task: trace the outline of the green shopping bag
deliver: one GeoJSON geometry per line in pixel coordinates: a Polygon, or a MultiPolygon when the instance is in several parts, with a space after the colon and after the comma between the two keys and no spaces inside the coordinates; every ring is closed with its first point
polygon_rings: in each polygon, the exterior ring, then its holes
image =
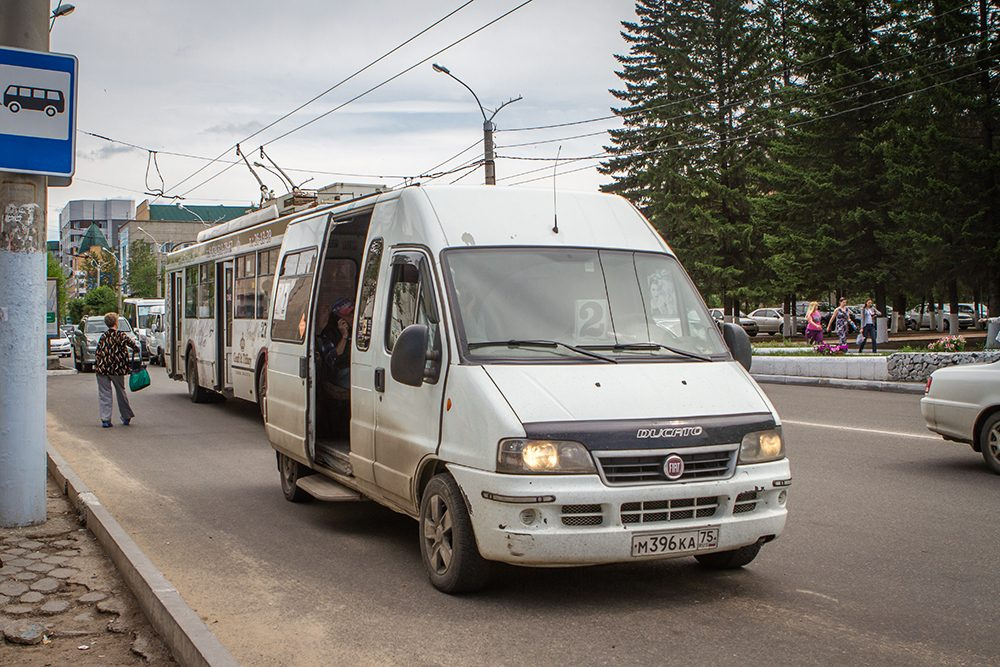
{"type": "Polygon", "coordinates": [[[141,359],[137,364],[133,355],[132,364],[132,369],[129,378],[129,388],[132,392],[136,392],[142,390],[150,385],[150,377],[146,368],[141,363],[141,359]]]}

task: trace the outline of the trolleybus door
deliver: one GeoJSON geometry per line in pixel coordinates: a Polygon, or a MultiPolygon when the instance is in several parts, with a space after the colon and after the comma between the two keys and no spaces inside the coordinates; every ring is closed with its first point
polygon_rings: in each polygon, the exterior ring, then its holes
{"type": "Polygon", "coordinates": [[[232,387],[231,367],[232,357],[234,290],[234,260],[228,260],[218,264],[222,271],[217,271],[217,293],[223,296],[218,302],[219,306],[218,320],[217,357],[220,361],[217,372],[218,376],[217,383],[222,388],[232,387]]]}
{"type": "Polygon", "coordinates": [[[170,371],[171,375],[178,374],[181,357],[181,347],[184,341],[181,329],[184,304],[183,279],[183,272],[179,271],[172,274],[170,330],[167,348],[171,355],[170,371]]]}

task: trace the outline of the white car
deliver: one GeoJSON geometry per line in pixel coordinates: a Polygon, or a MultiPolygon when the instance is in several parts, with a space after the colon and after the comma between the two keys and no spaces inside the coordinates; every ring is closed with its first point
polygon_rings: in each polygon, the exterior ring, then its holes
{"type": "Polygon", "coordinates": [[[50,353],[62,357],[66,357],[70,356],[71,350],[71,346],[68,338],[63,337],[52,338],[50,342],[50,353]]]}
{"type": "Polygon", "coordinates": [[[937,370],[929,377],[925,396],[921,400],[921,411],[930,430],[941,435],[946,439],[971,444],[974,451],[981,452],[987,465],[993,472],[1000,474],[1000,362],[985,364],[958,365],[937,370]]]}
{"type": "Polygon", "coordinates": [[[767,333],[773,336],[783,334],[784,319],[781,309],[775,308],[760,308],[753,311],[749,314],[749,318],[757,322],[759,333],[767,333]]]}

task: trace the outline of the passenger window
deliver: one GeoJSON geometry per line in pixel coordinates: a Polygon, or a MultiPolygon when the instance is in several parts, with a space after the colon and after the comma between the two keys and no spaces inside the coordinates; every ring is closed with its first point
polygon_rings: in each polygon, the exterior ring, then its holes
{"type": "Polygon", "coordinates": [[[357,350],[364,351],[369,349],[371,340],[374,308],[377,284],[380,268],[381,259],[384,243],[382,239],[374,239],[369,247],[363,276],[358,309],[357,329],[355,335],[357,350]]]}
{"type": "Polygon", "coordinates": [[[266,251],[261,251],[258,255],[256,314],[257,319],[266,319],[270,304],[270,295],[276,266],[278,249],[274,248],[266,251]]]}
{"type": "Polygon", "coordinates": [[[253,319],[255,314],[256,272],[256,257],[253,252],[236,258],[235,265],[235,303],[234,318],[239,319],[253,319]]]}
{"type": "Polygon", "coordinates": [[[186,269],[185,274],[185,318],[194,318],[198,317],[198,298],[199,266],[191,266],[186,269]]]}
{"type": "Polygon", "coordinates": [[[307,314],[309,306],[315,268],[316,248],[287,254],[283,260],[279,277],[274,294],[274,305],[271,334],[272,339],[296,343],[301,343],[305,338],[307,327],[307,314]]]}
{"type": "Polygon", "coordinates": [[[413,324],[426,324],[437,321],[432,292],[421,274],[419,264],[397,255],[393,261],[390,294],[389,314],[386,331],[386,349],[391,352],[396,340],[405,328],[413,324]]]}
{"type": "Polygon", "coordinates": [[[214,263],[205,263],[200,266],[200,281],[198,287],[197,318],[212,318],[214,314],[215,280],[215,267],[214,263]]]}

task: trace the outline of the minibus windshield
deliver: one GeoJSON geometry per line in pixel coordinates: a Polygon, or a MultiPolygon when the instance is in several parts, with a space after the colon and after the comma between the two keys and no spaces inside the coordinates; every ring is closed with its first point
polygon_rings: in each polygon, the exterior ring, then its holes
{"type": "Polygon", "coordinates": [[[587,360],[578,352],[589,350],[619,360],[709,360],[730,358],[725,343],[698,294],[676,259],[666,254],[613,250],[533,248],[460,248],[444,252],[447,281],[464,356],[471,360],[587,360]],[[505,344],[509,341],[547,341],[557,343],[547,345],[505,344]]]}

